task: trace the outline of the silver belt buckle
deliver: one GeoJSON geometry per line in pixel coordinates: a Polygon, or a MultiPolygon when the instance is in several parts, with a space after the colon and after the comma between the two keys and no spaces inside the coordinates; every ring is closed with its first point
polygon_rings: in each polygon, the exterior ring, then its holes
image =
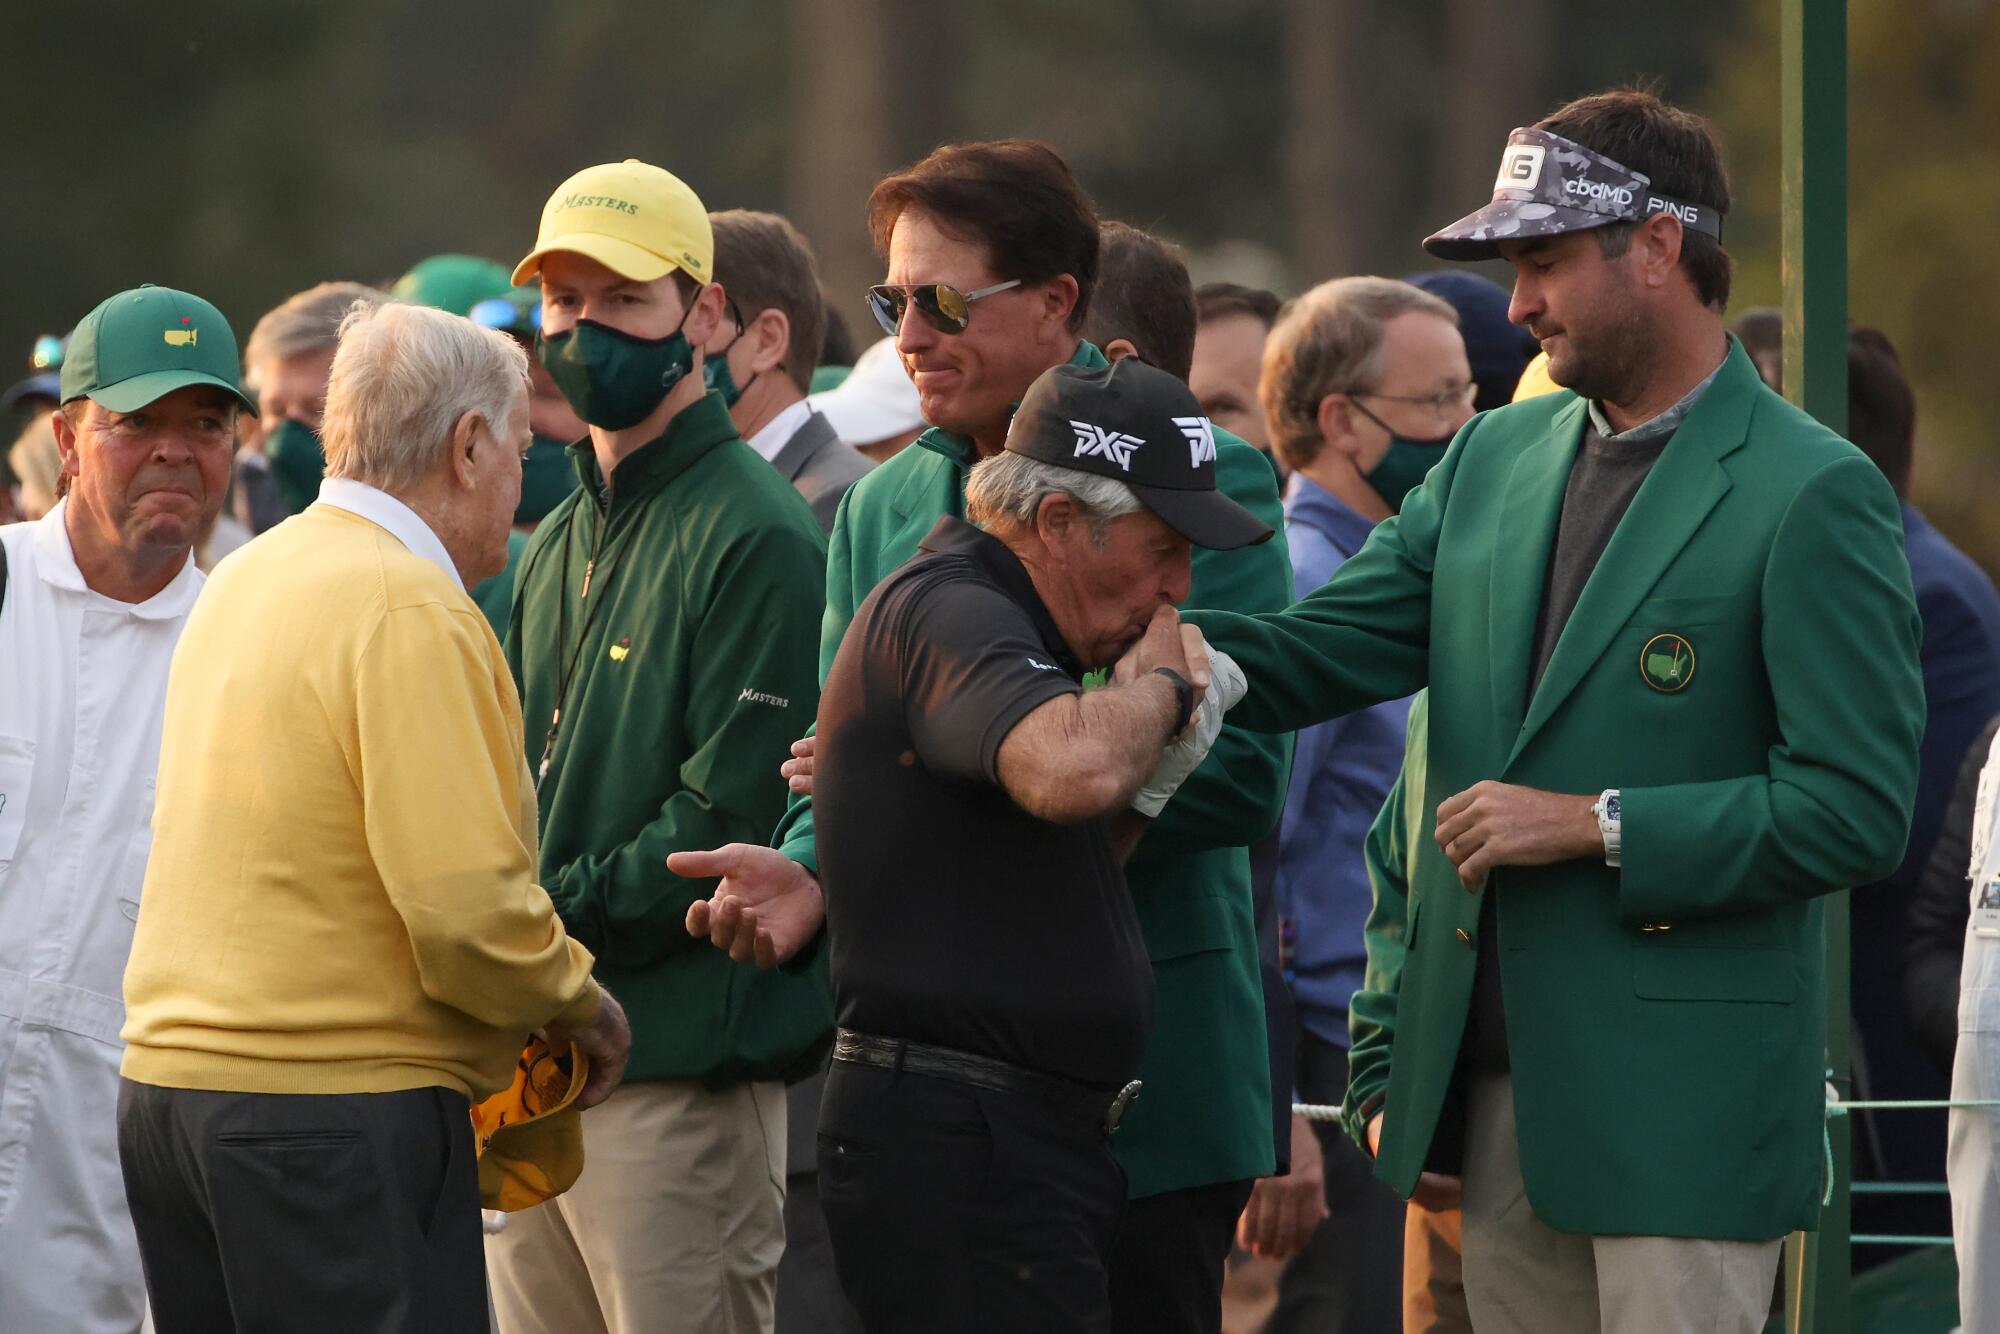
{"type": "Polygon", "coordinates": [[[1133,1080],[1125,1085],[1110,1105],[1105,1118],[1106,1133],[1115,1134],[1127,1113],[1139,1096],[1142,1086],[1141,1081],[1133,1080]]]}

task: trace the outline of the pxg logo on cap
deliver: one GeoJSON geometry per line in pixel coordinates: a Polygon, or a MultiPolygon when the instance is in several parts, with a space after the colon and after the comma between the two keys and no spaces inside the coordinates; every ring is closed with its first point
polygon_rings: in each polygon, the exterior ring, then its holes
{"type": "Polygon", "coordinates": [[[1146,508],[1191,544],[1216,549],[1231,549],[1266,540],[1273,530],[1217,488],[1215,432],[1188,386],[1172,375],[1131,357],[1103,367],[1063,364],[1043,373],[1028,389],[1010,425],[1004,449],[1009,453],[1124,482],[1146,508]]]}

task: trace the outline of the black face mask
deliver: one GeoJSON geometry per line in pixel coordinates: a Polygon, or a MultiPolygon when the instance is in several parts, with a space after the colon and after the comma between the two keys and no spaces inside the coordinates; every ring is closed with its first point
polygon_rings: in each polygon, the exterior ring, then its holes
{"type": "Polygon", "coordinates": [[[585,422],[606,430],[623,430],[643,422],[693,367],[694,350],[683,329],[693,308],[692,300],[674,332],[659,339],[640,338],[589,319],[579,320],[572,328],[554,336],[544,332],[537,334],[537,356],[572,407],[585,422]]]}

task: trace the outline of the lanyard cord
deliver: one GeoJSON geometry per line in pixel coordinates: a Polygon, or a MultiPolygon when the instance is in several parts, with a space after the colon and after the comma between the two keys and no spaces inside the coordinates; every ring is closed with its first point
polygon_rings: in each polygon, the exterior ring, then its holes
{"type": "MultiPolygon", "coordinates": [[[[589,603],[590,586],[601,547],[610,524],[610,507],[607,501],[602,524],[594,537],[578,597],[587,604],[583,624],[558,680],[555,705],[536,776],[537,794],[549,771],[558,736],[562,713],[598,612],[607,599],[607,590],[616,567],[611,559],[627,546],[639,526],[636,518],[609,553],[605,553],[607,574],[596,603],[589,603]]],[[[579,507],[573,507],[565,525],[562,566],[560,572],[557,643],[563,643],[568,618],[567,595],[572,547],[572,530],[579,507]]]]}

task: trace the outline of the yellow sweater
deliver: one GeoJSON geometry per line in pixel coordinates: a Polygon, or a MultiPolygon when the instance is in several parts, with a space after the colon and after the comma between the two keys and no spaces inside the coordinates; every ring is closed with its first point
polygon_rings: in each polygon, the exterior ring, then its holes
{"type": "Polygon", "coordinates": [[[506,1085],[526,1034],[552,1020],[587,1023],[599,1003],[589,951],[567,937],[537,877],[536,810],[516,689],[489,625],[447,574],[368,520],[322,504],[283,524],[217,567],[189,617],[170,671],[150,857],[126,980],[125,1076],[155,1086],[249,1092],[356,1094],[443,1085],[479,1099],[506,1085]]]}

